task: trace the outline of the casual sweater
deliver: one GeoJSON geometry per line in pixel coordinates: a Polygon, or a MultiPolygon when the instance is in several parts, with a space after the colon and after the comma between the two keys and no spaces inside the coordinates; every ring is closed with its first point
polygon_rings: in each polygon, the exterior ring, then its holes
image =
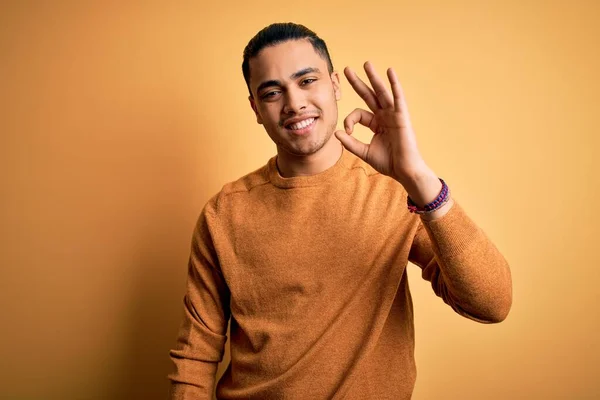
{"type": "Polygon", "coordinates": [[[378,172],[348,151],[344,150],[335,165],[317,175],[286,178],[279,175],[275,156],[263,167],[227,185],[206,204],[197,222],[193,237],[184,307],[184,318],[175,348],[170,353],[176,369],[171,375],[171,399],[211,399],[214,388],[217,366],[223,357],[227,325],[231,317],[230,336],[231,362],[216,388],[218,399],[410,399],[415,383],[413,308],[406,271],[408,260],[421,267],[423,278],[431,282],[434,292],[458,313],[479,322],[497,322],[503,320],[511,305],[511,275],[506,261],[486,235],[468,216],[456,201],[444,216],[429,222],[406,210],[407,193],[398,182],[378,172]]]}

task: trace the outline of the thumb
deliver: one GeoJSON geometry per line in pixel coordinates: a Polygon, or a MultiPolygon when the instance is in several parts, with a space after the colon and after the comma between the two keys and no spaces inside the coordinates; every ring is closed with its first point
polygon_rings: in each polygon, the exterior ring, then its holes
{"type": "Polygon", "coordinates": [[[366,162],[366,158],[368,151],[369,146],[348,134],[343,130],[335,131],[335,136],[338,138],[345,148],[366,162]]]}

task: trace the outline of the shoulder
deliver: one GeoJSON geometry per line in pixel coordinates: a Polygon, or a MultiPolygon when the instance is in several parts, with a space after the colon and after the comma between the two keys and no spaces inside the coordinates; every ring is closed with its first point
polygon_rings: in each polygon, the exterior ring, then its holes
{"type": "Polygon", "coordinates": [[[385,176],[381,174],[370,165],[349,151],[344,148],[344,166],[349,172],[354,173],[358,173],[368,177],[377,179],[385,176]]]}
{"type": "Polygon", "coordinates": [[[405,195],[406,193],[402,185],[392,178],[379,172],[369,164],[357,156],[348,151],[348,152],[345,162],[346,169],[350,174],[364,177],[367,182],[368,180],[368,185],[372,187],[382,188],[382,187],[397,194],[399,193],[405,195]]]}
{"type": "Polygon", "coordinates": [[[222,209],[227,204],[231,202],[232,198],[243,198],[245,194],[249,194],[254,189],[270,184],[270,181],[268,171],[268,163],[259,168],[233,181],[224,184],[219,192],[213,195],[208,201],[205,207],[206,210],[216,213],[222,209]]]}

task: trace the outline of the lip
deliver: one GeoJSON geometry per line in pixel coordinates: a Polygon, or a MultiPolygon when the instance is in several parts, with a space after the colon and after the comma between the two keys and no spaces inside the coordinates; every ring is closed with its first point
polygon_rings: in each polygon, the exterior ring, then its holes
{"type": "Polygon", "coordinates": [[[302,115],[287,119],[282,125],[287,128],[287,126],[303,121],[307,119],[313,118],[317,118],[320,116],[317,114],[302,114],[302,115]]]}
{"type": "Polygon", "coordinates": [[[312,131],[316,124],[318,119],[318,117],[314,116],[316,117],[307,117],[299,118],[293,119],[287,120],[285,126],[287,131],[295,135],[306,135],[312,131]],[[296,130],[291,129],[286,127],[288,126],[297,122],[299,122],[310,118],[314,119],[312,123],[309,125],[303,128],[296,130]]]}

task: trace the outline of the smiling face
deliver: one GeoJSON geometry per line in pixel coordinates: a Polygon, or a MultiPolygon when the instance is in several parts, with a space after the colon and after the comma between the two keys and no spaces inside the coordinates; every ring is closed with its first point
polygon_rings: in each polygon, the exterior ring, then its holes
{"type": "Polygon", "coordinates": [[[263,125],[268,134],[276,144],[279,155],[283,151],[293,156],[308,156],[316,153],[324,147],[331,139],[337,123],[337,101],[341,96],[338,73],[329,74],[327,63],[314,49],[308,39],[301,40],[291,40],[262,49],[258,55],[250,59],[250,87],[252,95],[249,99],[257,118],[257,122],[263,125]]]}

